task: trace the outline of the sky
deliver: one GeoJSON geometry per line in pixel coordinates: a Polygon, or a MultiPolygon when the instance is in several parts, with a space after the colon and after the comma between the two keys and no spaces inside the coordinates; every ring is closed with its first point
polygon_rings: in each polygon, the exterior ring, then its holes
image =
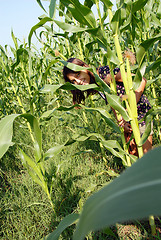
{"type": "MultiPolygon", "coordinates": [[[[25,38],[25,42],[27,42],[29,33],[32,27],[39,22],[38,17],[46,13],[41,9],[41,8],[37,2],[36,0],[0,0],[0,44],[3,48],[6,45],[10,45],[14,48],[14,44],[11,35],[11,29],[12,29],[15,36],[15,37],[19,39],[19,44],[23,43],[25,38]]],[[[47,12],[48,12],[49,6],[50,1],[42,1],[42,3],[47,12]]],[[[39,45],[38,41],[34,35],[33,35],[32,39],[32,43],[37,46],[39,45]]],[[[84,1],[82,0],[79,2],[84,1]]]]}
{"type": "MultiPolygon", "coordinates": [[[[45,13],[41,8],[37,2],[36,0],[0,0],[0,44],[3,48],[6,44],[9,45],[14,46],[14,44],[11,35],[11,29],[12,29],[15,36],[23,43],[24,39],[27,41],[29,33],[32,27],[39,22],[38,17],[44,14],[45,13]]],[[[49,2],[48,1],[44,1],[42,2],[46,10],[48,11],[49,2]]],[[[36,38],[33,38],[34,43],[38,43],[37,42],[36,38]]]]}

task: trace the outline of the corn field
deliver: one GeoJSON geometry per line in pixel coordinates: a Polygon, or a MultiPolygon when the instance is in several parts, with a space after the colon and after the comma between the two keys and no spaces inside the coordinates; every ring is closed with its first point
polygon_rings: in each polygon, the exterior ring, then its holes
{"type": "MultiPolygon", "coordinates": [[[[161,215],[161,177],[160,173],[161,167],[160,127],[161,99],[160,95],[161,79],[161,2],[157,0],[116,0],[116,7],[111,0],[50,0],[48,11],[43,6],[43,0],[36,0],[39,7],[44,10],[44,15],[39,17],[36,25],[31,28],[26,43],[20,44],[13,31],[11,34],[15,47],[5,46],[0,46],[0,141],[0,170],[2,207],[0,207],[2,214],[0,235],[2,239],[72,239],[76,240],[87,239],[153,239],[161,239],[157,226],[158,220],[161,215]],[[40,205],[48,203],[48,213],[41,213],[44,217],[49,214],[53,216],[54,226],[41,231],[40,236],[36,235],[37,227],[34,228],[36,238],[30,236],[31,229],[24,230],[25,234],[20,235],[16,228],[9,231],[5,228],[5,218],[12,226],[13,207],[10,202],[3,201],[5,194],[10,198],[10,190],[4,190],[4,186],[9,186],[9,174],[11,170],[11,183],[13,175],[12,168],[19,162],[19,176],[22,180],[28,173],[30,184],[35,186],[42,195],[41,199],[29,202],[33,206],[38,200],[40,205]],[[77,72],[85,68],[66,62],[71,57],[78,58],[90,65],[87,69],[94,73],[97,84],[81,85],[74,85],[68,82],[64,82],[62,72],[64,65],[77,72]],[[137,109],[135,93],[144,75],[147,80],[145,93],[148,97],[152,107],[145,116],[146,128],[142,137],[140,135],[137,117],[137,109]],[[108,86],[97,74],[96,67],[109,65],[111,69],[120,68],[126,95],[122,100],[117,96],[114,84],[108,86]],[[135,220],[140,221],[148,218],[149,230],[146,236],[138,235],[127,238],[118,235],[119,224],[135,220]],[[128,153],[128,145],[125,141],[122,129],[115,118],[111,108],[120,116],[131,123],[134,138],[137,146],[139,158],[128,153]],[[56,201],[58,192],[63,195],[65,183],[63,176],[73,172],[77,165],[79,169],[71,184],[75,184],[76,178],[81,173],[90,190],[85,192],[81,184],[73,190],[67,188],[67,196],[63,198],[57,207],[56,201]],[[71,91],[77,89],[84,91],[91,89],[98,90],[106,95],[108,103],[107,106],[98,94],[91,95],[86,99],[84,104],[73,105],[71,91]],[[150,135],[152,121],[153,123],[153,149],[143,156],[142,146],[150,135]],[[88,184],[85,175],[89,164],[94,185],[88,184]],[[33,45],[32,40],[34,34],[41,44],[40,50],[33,45]],[[11,169],[5,168],[9,158],[11,162],[11,169]],[[63,207],[68,197],[69,201],[67,207],[63,207]],[[88,164],[83,165],[87,159],[88,157],[88,164]],[[70,201],[72,193],[74,200],[70,201]],[[95,163],[96,167],[91,170],[95,163]]],[[[13,222],[20,221],[13,218],[13,222]]],[[[23,198],[20,193],[19,199],[23,198]]]]}

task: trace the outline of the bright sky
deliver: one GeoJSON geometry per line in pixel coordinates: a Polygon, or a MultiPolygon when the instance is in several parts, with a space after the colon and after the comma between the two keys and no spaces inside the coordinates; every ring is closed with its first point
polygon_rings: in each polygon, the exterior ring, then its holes
{"type": "MultiPolygon", "coordinates": [[[[36,0],[0,0],[0,44],[3,48],[6,45],[10,45],[14,47],[14,44],[11,35],[11,29],[13,29],[14,34],[16,38],[20,40],[19,44],[25,40],[25,42],[27,42],[29,33],[32,27],[39,22],[38,17],[44,14],[45,13],[38,4],[36,0]]],[[[43,6],[44,6],[48,13],[49,2],[50,3],[49,1],[42,1],[43,6]]],[[[32,37],[32,42],[37,46],[38,42],[36,38],[32,37]]],[[[81,3],[84,0],[80,0],[81,3]]],[[[114,0],[111,2],[115,2],[114,0]]]]}
{"type": "MultiPolygon", "coordinates": [[[[26,42],[27,42],[29,32],[34,25],[38,23],[38,17],[44,14],[45,13],[38,4],[36,0],[0,0],[0,44],[3,48],[6,44],[9,45],[14,46],[14,44],[11,35],[11,29],[13,29],[14,34],[22,43],[25,38],[26,42]]],[[[42,1],[43,5],[48,12],[49,1],[42,1]]],[[[35,44],[37,41],[35,37],[34,42],[35,44]]]]}

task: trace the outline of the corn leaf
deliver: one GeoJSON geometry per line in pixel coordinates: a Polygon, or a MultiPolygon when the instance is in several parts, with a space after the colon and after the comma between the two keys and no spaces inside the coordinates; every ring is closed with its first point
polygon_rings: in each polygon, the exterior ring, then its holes
{"type": "MultiPolygon", "coordinates": [[[[160,68],[160,73],[161,71],[161,57],[158,58],[158,59],[146,68],[146,73],[147,73],[151,70],[153,70],[157,68],[157,67],[160,68]]],[[[146,86],[147,86],[147,85],[146,84],[146,86]]]]}
{"type": "Polygon", "coordinates": [[[122,149],[119,143],[115,140],[109,140],[105,141],[101,141],[101,142],[105,148],[109,150],[113,155],[121,159],[122,159],[122,160],[124,164],[125,165],[126,165],[126,161],[125,156],[126,152],[122,149]],[[116,148],[117,150],[117,151],[115,150],[116,148]]]}
{"type": "Polygon", "coordinates": [[[74,33],[79,32],[83,32],[87,29],[85,28],[79,27],[77,26],[62,22],[55,20],[53,21],[62,29],[67,32],[71,32],[74,33]]]}
{"type": "MultiPolygon", "coordinates": [[[[29,165],[30,168],[30,172],[32,169],[32,172],[36,174],[33,180],[37,182],[39,182],[39,184],[42,185],[42,183],[44,180],[42,173],[39,166],[38,166],[36,162],[27,155],[26,155],[22,149],[20,149],[20,157],[22,161],[22,162],[25,166],[27,169],[29,165]],[[39,179],[39,181],[37,180],[39,179]],[[38,176],[38,179],[37,178],[38,176]]],[[[34,176],[33,174],[32,177],[34,176]]]]}
{"type": "Polygon", "coordinates": [[[49,10],[49,14],[50,18],[54,18],[56,9],[56,0],[50,0],[49,10]]]}
{"type": "Polygon", "coordinates": [[[108,125],[117,132],[120,133],[120,131],[119,127],[115,124],[110,115],[105,109],[101,108],[97,107],[99,108],[89,108],[83,105],[79,104],[76,104],[70,107],[67,107],[61,106],[54,110],[55,112],[55,110],[62,111],[68,111],[74,108],[75,107],[80,107],[88,111],[92,111],[90,112],[96,111],[100,113],[101,115],[105,120],[108,125]]]}
{"type": "Polygon", "coordinates": [[[46,12],[46,11],[42,4],[40,0],[36,0],[40,7],[46,12]]]}
{"type": "Polygon", "coordinates": [[[14,34],[13,31],[14,30],[11,30],[11,34],[15,47],[17,51],[18,47],[18,44],[17,39],[14,34]]]}
{"type": "Polygon", "coordinates": [[[119,96],[106,93],[107,100],[111,107],[118,111],[126,121],[129,121],[130,119],[126,110],[121,104],[121,101],[119,96]]]}
{"type": "Polygon", "coordinates": [[[35,140],[35,147],[37,158],[38,159],[42,158],[41,157],[42,147],[42,136],[41,131],[39,125],[38,119],[32,115],[30,114],[21,114],[20,116],[25,118],[30,124],[31,127],[34,134],[35,140]]]}
{"type": "Polygon", "coordinates": [[[148,1],[149,0],[137,0],[139,1],[135,1],[132,5],[132,13],[136,13],[135,12],[140,10],[145,6],[148,1]]]}
{"type": "Polygon", "coordinates": [[[40,90],[41,92],[42,93],[55,92],[59,89],[70,90],[74,90],[78,89],[82,91],[84,91],[90,89],[99,89],[97,85],[96,84],[84,85],[75,85],[68,82],[64,84],[58,84],[52,85],[48,84],[44,85],[44,87],[40,90]]]}
{"type": "Polygon", "coordinates": [[[80,23],[89,27],[96,27],[96,22],[95,17],[92,11],[87,7],[83,5],[77,0],[60,0],[61,3],[64,4],[65,8],[66,6],[67,8],[74,18],[80,23]]]}
{"type": "Polygon", "coordinates": [[[46,159],[51,158],[60,152],[64,147],[64,145],[56,145],[58,146],[54,146],[54,147],[49,149],[45,154],[44,152],[44,160],[48,160],[46,159]]]}
{"type": "Polygon", "coordinates": [[[18,117],[24,117],[30,124],[31,128],[32,128],[35,139],[35,146],[38,158],[42,157],[41,156],[42,146],[42,139],[41,132],[37,118],[30,114],[14,114],[6,116],[0,120],[0,158],[6,153],[9,147],[9,146],[13,145],[12,141],[13,131],[13,124],[14,120],[18,117]]]}
{"type": "Polygon", "coordinates": [[[120,65],[120,62],[118,58],[114,52],[109,48],[111,47],[107,47],[107,55],[110,62],[118,66],[120,65]]]}
{"type": "Polygon", "coordinates": [[[104,4],[105,5],[107,9],[112,7],[113,5],[113,3],[109,0],[101,0],[102,4],[103,2],[104,4]]]}
{"type": "Polygon", "coordinates": [[[159,107],[155,107],[157,108],[154,108],[148,111],[148,112],[145,116],[144,118],[145,122],[146,128],[141,138],[141,140],[139,144],[139,146],[141,146],[145,143],[149,136],[151,131],[151,124],[153,120],[153,119],[156,115],[160,115],[161,113],[161,108],[159,107]]]}
{"type": "Polygon", "coordinates": [[[117,124],[115,124],[107,110],[106,110],[102,108],[96,107],[98,108],[90,108],[83,106],[85,105],[79,105],[87,111],[91,111],[90,112],[96,111],[100,113],[101,115],[105,120],[108,125],[117,132],[120,133],[120,130],[117,124]]]}
{"type": "Polygon", "coordinates": [[[92,0],[85,0],[84,3],[84,5],[91,9],[91,8],[94,4],[94,1],[92,0]]]}
{"type": "Polygon", "coordinates": [[[20,48],[16,50],[16,61],[11,67],[11,72],[13,72],[13,70],[14,70],[17,65],[18,67],[19,62],[20,64],[22,54],[24,54],[24,52],[27,56],[28,54],[27,50],[23,48],[20,48]]]}
{"type": "Polygon", "coordinates": [[[88,140],[93,141],[97,141],[101,142],[103,146],[107,149],[115,156],[122,159],[123,162],[126,166],[126,162],[125,155],[127,154],[121,147],[119,143],[115,140],[105,140],[103,136],[99,134],[95,133],[91,133],[93,134],[90,134],[79,136],[74,137],[69,139],[62,145],[58,145],[48,150],[44,155],[44,160],[48,160],[47,159],[52,157],[59,153],[63,148],[72,144],[76,142],[83,142],[88,140]]]}
{"type": "Polygon", "coordinates": [[[54,231],[44,238],[44,240],[58,240],[61,233],[69,226],[75,223],[76,223],[77,219],[78,221],[79,215],[80,214],[75,213],[73,214],[71,214],[65,217],[59,224],[56,230],[54,231]]]}
{"type": "Polygon", "coordinates": [[[13,131],[13,123],[15,119],[16,117],[17,119],[18,114],[12,114],[7,116],[2,119],[1,118],[0,125],[0,157],[1,159],[6,152],[7,152],[8,148],[14,144],[12,141],[13,131]]]}
{"type": "Polygon", "coordinates": [[[140,67],[142,63],[142,62],[147,50],[149,49],[151,45],[155,43],[157,41],[161,39],[161,34],[158,35],[143,42],[142,42],[137,50],[136,55],[137,61],[139,65],[140,67]]]}
{"type": "Polygon", "coordinates": [[[95,231],[104,228],[117,222],[122,222],[130,220],[146,218],[150,215],[160,215],[161,213],[160,203],[161,199],[160,188],[161,190],[161,163],[160,159],[161,151],[161,147],[151,150],[129,168],[122,174],[111,183],[94,194],[86,201],[75,232],[73,240],[80,240],[84,239],[85,235],[91,231],[95,231]]]}
{"type": "Polygon", "coordinates": [[[28,38],[29,48],[31,45],[31,39],[34,32],[39,28],[43,26],[46,22],[50,22],[54,20],[53,19],[48,17],[45,17],[41,19],[40,22],[33,26],[30,31],[28,38]]]}
{"type": "Polygon", "coordinates": [[[112,30],[114,34],[118,33],[119,22],[120,16],[121,11],[120,8],[118,9],[117,10],[114,15],[111,21],[110,25],[112,30]]]}
{"type": "Polygon", "coordinates": [[[87,134],[85,137],[85,135],[74,138],[68,140],[64,146],[68,146],[68,145],[72,144],[77,141],[83,142],[87,140],[96,141],[97,141],[101,142],[103,146],[107,149],[115,156],[122,159],[123,163],[126,165],[125,155],[127,154],[121,147],[119,143],[115,140],[105,140],[103,136],[99,134],[93,133],[91,134],[87,134]]]}

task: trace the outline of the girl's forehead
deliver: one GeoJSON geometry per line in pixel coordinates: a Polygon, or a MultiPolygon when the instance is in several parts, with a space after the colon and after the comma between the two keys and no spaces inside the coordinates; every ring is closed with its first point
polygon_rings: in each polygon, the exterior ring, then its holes
{"type": "Polygon", "coordinates": [[[72,73],[68,73],[67,76],[68,77],[76,76],[78,73],[79,72],[70,72],[72,73]]]}

